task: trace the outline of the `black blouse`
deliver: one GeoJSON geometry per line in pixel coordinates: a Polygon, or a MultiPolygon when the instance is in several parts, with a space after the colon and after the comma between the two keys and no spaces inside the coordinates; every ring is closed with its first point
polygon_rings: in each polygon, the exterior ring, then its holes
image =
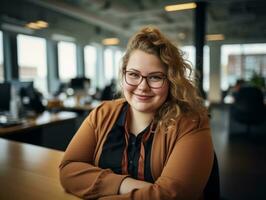
{"type": "MultiPolygon", "coordinates": [[[[124,128],[126,118],[126,114],[129,107],[126,102],[120,113],[116,122],[109,133],[103,146],[102,153],[100,157],[99,163],[99,167],[105,169],[110,168],[114,173],[121,174],[122,172],[122,159],[124,150],[126,146],[125,135],[124,137],[125,131],[125,126],[124,128]]],[[[128,172],[131,177],[137,179],[138,175],[138,162],[140,155],[141,139],[148,128],[150,128],[150,125],[147,127],[136,136],[129,132],[128,147],[128,172]]],[[[153,134],[151,134],[147,141],[144,144],[145,151],[144,172],[144,180],[153,183],[154,181],[151,172],[150,164],[152,141],[153,143],[153,134]]]]}

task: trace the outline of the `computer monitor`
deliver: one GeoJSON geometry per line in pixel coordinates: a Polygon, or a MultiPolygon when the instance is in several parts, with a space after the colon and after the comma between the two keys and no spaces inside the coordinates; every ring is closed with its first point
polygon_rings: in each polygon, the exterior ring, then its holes
{"type": "Polygon", "coordinates": [[[34,111],[38,113],[42,112],[44,111],[44,107],[42,104],[41,98],[41,94],[34,89],[34,85],[33,81],[28,81],[12,80],[11,82],[12,86],[16,91],[17,95],[21,96],[20,97],[22,109],[25,114],[28,111],[34,111]]]}
{"type": "Polygon", "coordinates": [[[25,96],[31,96],[33,92],[34,88],[34,86],[33,81],[24,81],[16,80],[12,80],[11,82],[12,88],[13,86],[16,91],[17,95],[19,95],[21,98],[25,96]]]}
{"type": "Polygon", "coordinates": [[[1,96],[0,101],[0,112],[8,112],[10,109],[11,93],[11,84],[9,83],[0,83],[0,92],[1,96]]]}
{"type": "Polygon", "coordinates": [[[70,87],[75,90],[82,90],[86,88],[86,84],[90,85],[90,79],[83,77],[78,77],[76,78],[72,78],[70,82],[70,87]]]}

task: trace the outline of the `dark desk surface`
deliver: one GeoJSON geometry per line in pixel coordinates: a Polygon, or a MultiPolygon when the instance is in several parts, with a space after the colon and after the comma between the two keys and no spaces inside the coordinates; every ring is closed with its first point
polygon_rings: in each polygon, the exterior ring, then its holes
{"type": "Polygon", "coordinates": [[[26,130],[44,126],[51,124],[73,119],[77,117],[77,114],[72,112],[61,112],[53,113],[46,111],[45,112],[37,116],[37,117],[26,119],[25,122],[19,125],[12,126],[10,127],[0,128],[0,136],[3,136],[12,133],[24,131],[26,130]]]}
{"type": "Polygon", "coordinates": [[[63,155],[63,152],[49,149],[28,144],[10,141],[4,139],[0,139],[0,199],[7,200],[15,199],[18,200],[45,200],[49,199],[54,200],[64,200],[79,199],[74,196],[65,193],[59,182],[59,174],[58,167],[63,155]]]}

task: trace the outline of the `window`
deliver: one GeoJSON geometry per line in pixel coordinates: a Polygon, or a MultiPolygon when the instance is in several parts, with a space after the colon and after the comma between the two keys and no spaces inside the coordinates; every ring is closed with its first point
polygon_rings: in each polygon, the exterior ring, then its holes
{"type": "Polygon", "coordinates": [[[0,32],[0,81],[1,83],[4,79],[4,75],[3,64],[3,36],[1,30],[0,32]]]}
{"type": "Polygon", "coordinates": [[[114,78],[118,79],[119,73],[120,67],[121,69],[122,62],[122,58],[123,54],[121,50],[116,50],[115,53],[115,58],[114,56],[115,61],[114,68],[114,78]]]}
{"type": "Polygon", "coordinates": [[[221,75],[222,89],[227,90],[230,85],[234,85],[238,79],[243,79],[248,82],[255,73],[263,77],[266,77],[266,44],[236,44],[234,45],[223,45],[221,49],[221,57],[222,69],[221,75]]]}
{"type": "Polygon", "coordinates": [[[195,47],[193,46],[184,46],[182,47],[181,48],[181,49],[184,53],[184,59],[188,60],[191,64],[194,70],[195,66],[195,47]]]}
{"type": "Polygon", "coordinates": [[[74,43],[68,42],[59,42],[58,45],[58,58],[59,74],[59,78],[63,81],[68,81],[72,78],[75,78],[77,75],[77,69],[76,50],[76,46],[74,43]]]}
{"type": "Polygon", "coordinates": [[[34,81],[34,86],[41,92],[45,94],[47,94],[47,74],[46,47],[46,43],[45,39],[37,37],[28,36],[19,34],[17,37],[18,55],[19,75],[19,79],[23,81],[32,80],[34,81]]]}
{"type": "MultiPolygon", "coordinates": [[[[204,50],[203,69],[203,87],[204,91],[208,91],[209,90],[209,86],[210,66],[209,48],[208,46],[204,46],[204,50]]],[[[190,62],[192,66],[193,69],[195,69],[196,55],[196,51],[194,46],[185,46],[181,47],[181,49],[185,54],[184,58],[190,62]]]]}
{"type": "Polygon", "coordinates": [[[204,47],[204,51],[203,55],[204,56],[203,65],[203,87],[204,91],[209,91],[210,81],[210,50],[209,46],[205,45],[204,47]]]}
{"type": "Polygon", "coordinates": [[[113,77],[114,79],[114,59],[113,52],[111,48],[106,48],[104,51],[104,70],[105,80],[108,81],[104,84],[108,84],[113,77]]]}
{"type": "Polygon", "coordinates": [[[96,47],[90,45],[86,45],[88,46],[85,46],[84,50],[85,68],[85,76],[91,79],[91,83],[94,88],[96,87],[96,67],[97,51],[96,47]]]}
{"type": "Polygon", "coordinates": [[[106,80],[105,84],[109,84],[112,78],[113,79],[118,79],[119,73],[119,69],[122,63],[122,58],[123,54],[121,50],[116,47],[112,47],[110,48],[106,48],[104,51],[104,79],[106,80]]]}

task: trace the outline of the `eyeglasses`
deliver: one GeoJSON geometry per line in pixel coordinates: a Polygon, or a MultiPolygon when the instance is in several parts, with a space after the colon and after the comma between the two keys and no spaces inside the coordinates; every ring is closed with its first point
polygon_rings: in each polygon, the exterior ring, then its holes
{"type": "Polygon", "coordinates": [[[140,72],[132,71],[124,71],[125,79],[126,83],[129,85],[133,86],[137,86],[144,80],[142,79],[146,79],[146,81],[149,87],[155,89],[161,88],[162,87],[164,83],[167,78],[166,75],[160,72],[158,72],[152,73],[147,76],[144,76],[139,73],[140,72]]]}

